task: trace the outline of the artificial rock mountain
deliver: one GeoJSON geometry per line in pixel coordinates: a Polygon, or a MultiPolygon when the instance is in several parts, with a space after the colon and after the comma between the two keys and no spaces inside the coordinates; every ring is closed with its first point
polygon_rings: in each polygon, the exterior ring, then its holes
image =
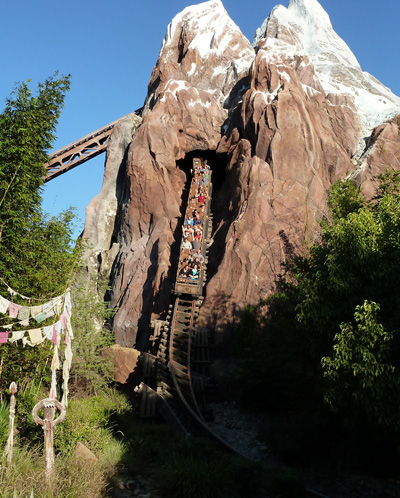
{"type": "Polygon", "coordinates": [[[400,99],[370,75],[362,71],[351,51],[333,30],[328,15],[316,0],[290,0],[288,7],[276,6],[257,32],[252,46],[230,18],[219,0],[213,0],[187,8],[176,16],[169,26],[150,80],[142,118],[132,115],[120,122],[114,131],[107,152],[104,181],[101,193],[88,205],[84,236],[92,241],[93,249],[87,262],[90,268],[111,279],[110,305],[118,307],[113,323],[117,344],[145,349],[151,319],[167,308],[171,296],[187,183],[192,159],[196,154],[207,158],[213,173],[214,242],[210,249],[207,286],[199,320],[204,325],[223,332],[245,304],[260,302],[272,290],[283,261],[294,252],[303,253],[318,235],[318,221],[326,210],[326,191],[335,180],[351,175],[369,191],[372,177],[390,165],[397,168],[400,160],[399,114],[400,99]]]}

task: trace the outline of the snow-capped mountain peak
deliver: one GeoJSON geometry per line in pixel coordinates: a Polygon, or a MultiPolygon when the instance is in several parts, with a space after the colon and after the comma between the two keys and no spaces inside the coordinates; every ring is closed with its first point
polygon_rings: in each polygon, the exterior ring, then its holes
{"type": "Polygon", "coordinates": [[[297,50],[301,47],[307,55],[313,55],[317,61],[329,55],[329,58],[335,57],[339,63],[346,64],[354,67],[360,69],[358,62],[351,50],[347,45],[336,33],[333,29],[329,16],[318,2],[317,0],[290,0],[288,9],[281,5],[276,6],[260,28],[256,31],[256,35],[252,45],[256,47],[263,38],[269,38],[269,46],[272,50],[274,44],[271,38],[282,39],[282,27],[288,28],[294,37],[293,40],[297,50]]]}
{"type": "Polygon", "coordinates": [[[161,51],[166,47],[172,43],[176,29],[181,27],[183,23],[186,31],[193,33],[193,38],[188,48],[192,49],[196,49],[202,58],[206,58],[216,46],[221,53],[227,47],[232,37],[232,32],[240,32],[239,28],[232,20],[229,16],[220,0],[211,0],[199,4],[187,7],[172,20],[168,27],[167,34],[164,40],[161,51]],[[217,39],[219,43],[216,43],[217,39]]]}
{"type": "Polygon", "coordinates": [[[318,78],[326,94],[349,95],[353,97],[362,122],[365,135],[369,134],[372,128],[396,114],[400,113],[400,98],[396,96],[386,87],[367,72],[363,72],[356,58],[346,43],[337,35],[332,26],[329,16],[317,0],[290,0],[287,8],[281,5],[275,7],[262,25],[256,32],[253,45],[258,50],[264,50],[271,61],[275,58],[283,58],[287,60],[295,56],[302,56],[307,57],[314,67],[318,78]]]}

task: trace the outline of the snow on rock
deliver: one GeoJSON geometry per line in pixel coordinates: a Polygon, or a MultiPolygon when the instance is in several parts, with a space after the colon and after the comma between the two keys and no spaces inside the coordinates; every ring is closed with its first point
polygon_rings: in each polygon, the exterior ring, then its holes
{"type": "Polygon", "coordinates": [[[187,81],[189,85],[210,92],[218,103],[223,106],[227,96],[236,82],[247,74],[254,57],[254,50],[247,39],[229,16],[220,0],[212,0],[188,7],[176,16],[168,26],[167,33],[163,41],[158,60],[153,72],[149,85],[149,90],[145,106],[145,113],[155,105],[159,96],[164,90],[163,86],[172,76],[178,80],[187,81]]]}
{"type": "Polygon", "coordinates": [[[400,98],[396,96],[386,87],[367,72],[363,72],[356,58],[347,45],[334,31],[328,15],[317,0],[290,0],[287,8],[281,5],[276,6],[256,33],[253,44],[258,50],[263,50],[270,61],[282,57],[295,60],[295,56],[307,57],[314,66],[318,78],[326,94],[351,95],[353,98],[362,123],[364,136],[369,136],[373,128],[388,119],[400,112],[400,98]]]}
{"type": "Polygon", "coordinates": [[[223,55],[231,43],[234,34],[236,33],[241,35],[241,31],[228,15],[220,0],[212,0],[200,4],[191,6],[185,9],[172,20],[168,27],[167,34],[164,39],[160,54],[164,54],[165,49],[169,49],[169,52],[163,56],[167,62],[170,56],[174,56],[175,47],[174,44],[176,34],[182,35],[181,29],[186,33],[191,33],[191,39],[187,47],[188,50],[196,50],[202,59],[207,59],[209,55],[213,52],[218,55],[223,55]]]}

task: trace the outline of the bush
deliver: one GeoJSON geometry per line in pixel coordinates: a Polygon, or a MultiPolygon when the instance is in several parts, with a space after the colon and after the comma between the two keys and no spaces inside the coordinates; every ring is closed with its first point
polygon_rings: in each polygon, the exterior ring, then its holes
{"type": "Polygon", "coordinates": [[[78,442],[82,442],[92,451],[98,455],[107,447],[110,445],[113,439],[112,426],[110,422],[111,416],[115,413],[126,411],[130,409],[125,397],[114,390],[108,389],[101,396],[89,397],[73,400],[69,403],[66,420],[58,426],[55,432],[54,442],[56,450],[63,456],[68,456],[73,452],[78,442]]]}
{"type": "Polygon", "coordinates": [[[72,294],[73,312],[71,321],[74,332],[74,340],[72,344],[74,356],[71,371],[71,390],[77,391],[82,390],[87,393],[96,394],[102,391],[113,379],[113,366],[111,360],[101,355],[102,350],[114,343],[114,337],[107,325],[107,321],[115,311],[110,309],[101,297],[105,294],[107,288],[105,282],[99,281],[98,277],[89,279],[84,275],[78,275],[72,294]]]}

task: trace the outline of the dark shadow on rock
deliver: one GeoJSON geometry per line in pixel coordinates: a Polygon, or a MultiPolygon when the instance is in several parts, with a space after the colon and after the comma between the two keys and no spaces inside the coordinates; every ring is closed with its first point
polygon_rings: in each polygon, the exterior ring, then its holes
{"type": "Polygon", "coordinates": [[[153,286],[154,278],[156,274],[158,265],[158,258],[159,240],[157,240],[152,247],[150,254],[150,266],[148,267],[146,280],[143,286],[142,293],[142,312],[138,320],[138,327],[135,348],[141,351],[145,351],[148,346],[148,341],[153,300],[153,286]]]}
{"type": "Polygon", "coordinates": [[[224,104],[224,108],[228,109],[228,116],[221,127],[221,137],[229,137],[229,136],[234,128],[242,129],[241,124],[242,99],[245,92],[249,89],[250,81],[249,76],[240,79],[234,86],[225,100],[224,104]]]}
{"type": "Polygon", "coordinates": [[[235,331],[240,321],[243,311],[241,307],[229,304],[230,297],[222,291],[213,295],[212,306],[209,315],[206,319],[206,327],[210,330],[211,342],[213,346],[213,359],[228,357],[231,354],[233,345],[235,340],[235,331]]]}
{"type": "Polygon", "coordinates": [[[283,248],[286,260],[289,262],[292,262],[296,254],[295,247],[293,246],[284,230],[279,230],[278,234],[281,239],[283,243],[283,248]]]}

